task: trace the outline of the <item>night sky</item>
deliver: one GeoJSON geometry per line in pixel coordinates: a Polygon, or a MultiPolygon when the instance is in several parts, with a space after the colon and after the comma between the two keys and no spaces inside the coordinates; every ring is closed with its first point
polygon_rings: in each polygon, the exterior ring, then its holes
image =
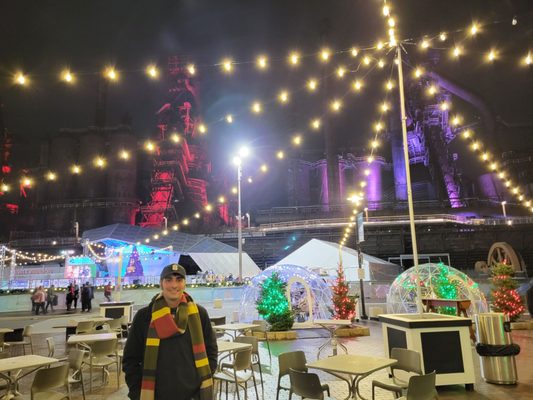
{"type": "MultiPolygon", "coordinates": [[[[155,113],[164,101],[167,85],[164,80],[150,81],[143,72],[151,61],[164,69],[169,55],[187,55],[198,67],[202,119],[210,125],[209,142],[216,170],[224,170],[238,143],[252,144],[259,158],[267,158],[295,132],[308,131],[308,123],[313,116],[322,113],[329,99],[344,96],[350,77],[341,82],[331,78],[327,96],[310,95],[302,88],[309,77],[333,72],[338,64],[356,68],[348,54],[335,55],[326,73],[314,54],[324,46],[337,51],[355,46],[367,47],[387,38],[386,21],[381,14],[382,1],[372,0],[223,0],[193,0],[19,1],[0,2],[0,88],[5,124],[16,138],[15,161],[18,166],[36,166],[39,139],[62,128],[82,128],[92,125],[96,98],[96,79],[106,65],[114,64],[121,74],[120,82],[110,85],[107,114],[108,125],[116,125],[126,113],[131,114],[134,133],[141,139],[155,134],[155,113]],[[282,87],[294,92],[291,104],[284,108],[272,102],[261,117],[252,116],[248,111],[252,100],[272,101],[282,87]],[[216,66],[225,56],[241,62],[231,76],[224,75],[216,66]],[[308,55],[299,69],[288,68],[286,59],[292,49],[308,55]],[[70,87],[58,81],[58,74],[67,65],[77,76],[77,84],[70,87]],[[12,85],[12,75],[18,69],[28,74],[32,84],[27,89],[12,85]],[[252,63],[259,54],[269,55],[271,67],[267,72],[258,72],[252,63]],[[233,125],[213,124],[228,112],[240,116],[233,125]]],[[[488,25],[477,38],[464,40],[465,33],[456,33],[446,44],[461,41],[468,53],[459,61],[451,61],[443,50],[437,70],[485,99],[494,113],[509,123],[533,123],[533,67],[524,68],[517,65],[530,48],[533,52],[533,2],[529,0],[397,0],[389,3],[397,17],[400,36],[417,42],[422,35],[467,28],[475,20],[488,25]],[[481,57],[492,45],[501,49],[502,59],[494,65],[486,65],[481,57]],[[514,27],[510,21],[516,15],[518,22],[514,27]]],[[[382,83],[391,73],[390,66],[368,75],[368,88],[363,95],[346,97],[344,112],[332,118],[331,129],[337,130],[343,150],[357,152],[357,147],[368,142],[370,127],[374,119],[376,102],[383,97],[382,83]]],[[[533,147],[533,137],[506,139],[494,145],[501,151],[525,145],[533,147]]],[[[415,65],[428,59],[413,45],[406,45],[406,62],[415,65]]],[[[319,136],[310,139],[303,151],[320,151],[324,140],[319,136]]]]}

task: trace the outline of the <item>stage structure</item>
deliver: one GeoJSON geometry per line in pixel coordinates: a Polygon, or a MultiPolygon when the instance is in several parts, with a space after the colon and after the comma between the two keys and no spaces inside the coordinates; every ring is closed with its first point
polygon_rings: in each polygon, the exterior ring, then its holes
{"type": "MultiPolygon", "coordinates": [[[[185,267],[189,276],[209,271],[216,275],[228,276],[230,274],[237,277],[238,269],[238,254],[237,249],[213,239],[204,236],[172,231],[155,239],[160,233],[159,229],[120,224],[114,224],[83,232],[82,240],[85,256],[78,262],[79,268],[70,268],[72,275],[86,275],[90,273],[91,277],[114,280],[119,278],[126,284],[142,283],[155,284],[159,283],[160,273],[164,266],[173,263],[179,263],[185,267]]],[[[253,277],[261,271],[245,252],[243,258],[243,277],[253,277]]]]}
{"type": "MultiPolygon", "coordinates": [[[[178,221],[178,214],[187,215],[204,208],[208,202],[207,191],[208,180],[211,173],[211,164],[207,155],[207,145],[201,134],[205,133],[199,121],[199,100],[198,89],[194,78],[186,63],[186,59],[179,56],[169,57],[167,76],[170,84],[167,99],[157,112],[158,124],[157,142],[152,151],[152,170],[150,199],[147,205],[141,207],[142,218],[141,226],[148,227],[163,227],[170,221],[178,221]]],[[[219,215],[228,215],[222,211],[219,215]]]]}

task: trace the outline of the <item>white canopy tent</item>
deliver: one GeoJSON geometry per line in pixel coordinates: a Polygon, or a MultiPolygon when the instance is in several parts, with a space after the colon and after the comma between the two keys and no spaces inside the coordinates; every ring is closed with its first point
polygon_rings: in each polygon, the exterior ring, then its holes
{"type": "MultiPolygon", "coordinates": [[[[318,270],[332,276],[336,275],[339,262],[340,254],[347,281],[355,281],[359,280],[357,269],[359,268],[357,251],[353,249],[343,246],[340,250],[338,244],[326,241],[316,239],[312,239],[274,265],[279,265],[290,264],[305,267],[312,270],[318,270]]],[[[399,274],[399,268],[397,265],[370,255],[363,253],[363,260],[364,280],[392,280],[399,274]]]]}
{"type": "MultiPolygon", "coordinates": [[[[218,275],[221,274],[226,276],[231,273],[234,277],[238,276],[239,272],[238,253],[189,253],[188,255],[193,259],[202,271],[213,271],[213,273],[218,275]]],[[[242,253],[242,277],[253,277],[260,273],[261,271],[247,253],[242,253]]]]}

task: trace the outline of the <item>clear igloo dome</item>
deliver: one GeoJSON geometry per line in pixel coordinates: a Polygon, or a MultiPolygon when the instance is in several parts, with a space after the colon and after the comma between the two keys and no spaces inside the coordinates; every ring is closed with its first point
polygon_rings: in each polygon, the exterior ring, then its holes
{"type": "Polygon", "coordinates": [[[291,306],[295,312],[297,322],[303,322],[312,316],[315,319],[327,319],[331,318],[333,309],[332,294],[330,287],[324,278],[313,272],[305,268],[294,265],[280,265],[270,267],[266,269],[259,274],[252,278],[249,284],[244,290],[240,305],[240,321],[250,321],[260,318],[256,309],[256,301],[260,293],[260,286],[262,282],[276,272],[282,281],[290,285],[291,306]],[[307,287],[309,288],[310,300],[310,304],[308,304],[307,287]]]}
{"type": "MultiPolygon", "coordinates": [[[[468,299],[472,302],[468,311],[469,315],[484,312],[488,312],[488,307],[486,299],[483,293],[479,288],[479,285],[462,272],[452,267],[447,266],[442,263],[426,263],[418,266],[421,285],[422,297],[427,298],[468,299]]],[[[411,267],[397,277],[391,285],[387,299],[387,309],[388,313],[416,313],[417,309],[415,301],[416,297],[416,274],[415,267],[411,267]]]]}

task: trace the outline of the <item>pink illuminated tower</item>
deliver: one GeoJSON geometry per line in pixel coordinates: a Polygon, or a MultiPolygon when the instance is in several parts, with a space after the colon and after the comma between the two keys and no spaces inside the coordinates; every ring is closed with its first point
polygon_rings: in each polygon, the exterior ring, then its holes
{"type": "Polygon", "coordinates": [[[178,56],[169,57],[167,76],[170,84],[166,101],[157,112],[158,122],[158,135],[153,152],[150,202],[141,208],[142,217],[141,226],[159,227],[164,225],[165,221],[176,221],[181,217],[202,209],[208,203],[207,194],[208,179],[211,173],[211,163],[207,156],[207,149],[206,142],[199,128],[199,98],[195,80],[184,59],[178,56]]]}

